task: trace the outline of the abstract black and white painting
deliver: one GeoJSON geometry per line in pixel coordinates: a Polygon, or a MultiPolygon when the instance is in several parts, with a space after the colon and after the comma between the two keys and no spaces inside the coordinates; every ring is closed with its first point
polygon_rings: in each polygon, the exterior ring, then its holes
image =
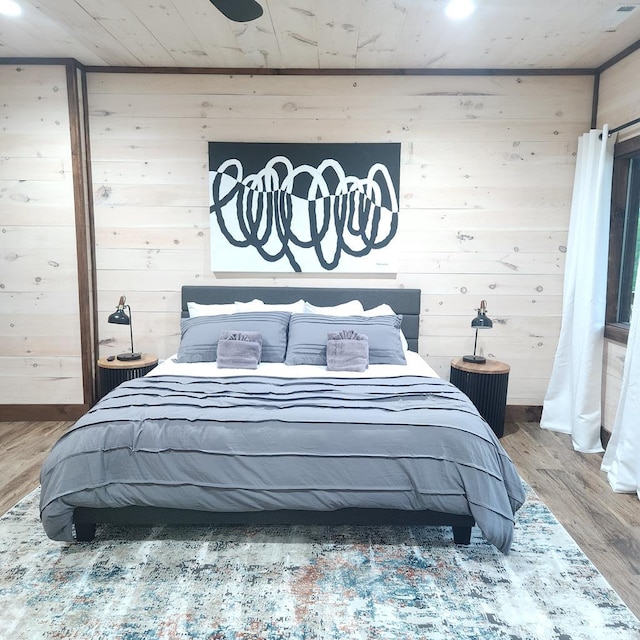
{"type": "Polygon", "coordinates": [[[353,143],[345,144],[311,143],[248,143],[209,142],[209,166],[211,257],[212,271],[275,272],[394,272],[392,244],[398,228],[399,204],[400,143],[353,143]]]}

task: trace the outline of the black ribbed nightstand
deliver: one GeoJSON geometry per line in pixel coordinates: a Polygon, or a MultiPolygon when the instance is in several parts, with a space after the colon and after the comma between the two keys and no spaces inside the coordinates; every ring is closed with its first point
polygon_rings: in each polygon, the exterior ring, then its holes
{"type": "Polygon", "coordinates": [[[117,386],[126,381],[141,377],[156,367],[158,362],[158,356],[143,353],[140,359],[131,361],[109,360],[102,358],[98,360],[99,394],[99,398],[101,398],[117,386]]]}
{"type": "Polygon", "coordinates": [[[508,381],[510,366],[502,362],[488,359],[482,364],[465,362],[462,358],[451,360],[450,381],[471,399],[479,412],[499,438],[503,437],[508,381]]]}

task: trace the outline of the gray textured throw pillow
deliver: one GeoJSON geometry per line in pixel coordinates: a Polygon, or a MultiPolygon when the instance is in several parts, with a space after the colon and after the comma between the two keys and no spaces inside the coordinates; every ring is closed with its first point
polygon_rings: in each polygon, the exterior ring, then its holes
{"type": "Polygon", "coordinates": [[[401,315],[392,315],[371,317],[355,316],[340,317],[309,314],[292,314],[289,324],[289,335],[285,360],[285,364],[292,365],[308,364],[319,365],[327,365],[326,353],[327,337],[329,333],[352,330],[367,336],[369,344],[369,364],[396,364],[407,365],[400,335],[401,315]]]}
{"type": "Polygon", "coordinates": [[[217,345],[221,335],[224,331],[243,332],[259,332],[262,337],[262,344],[261,361],[266,362],[283,362],[286,351],[288,324],[291,313],[282,311],[267,312],[255,311],[213,316],[205,316],[181,319],[181,339],[176,361],[180,363],[199,362],[212,362],[217,360],[217,345]]]}

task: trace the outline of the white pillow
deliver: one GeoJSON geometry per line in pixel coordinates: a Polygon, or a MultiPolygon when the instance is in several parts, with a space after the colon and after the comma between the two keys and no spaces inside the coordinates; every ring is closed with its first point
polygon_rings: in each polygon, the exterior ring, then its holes
{"type": "Polygon", "coordinates": [[[235,304],[237,311],[287,311],[293,313],[304,313],[305,301],[302,299],[296,302],[287,304],[270,304],[258,299],[255,299],[249,302],[242,302],[236,301],[235,304]]]}
{"type": "Polygon", "coordinates": [[[384,315],[396,315],[394,310],[387,304],[382,304],[378,306],[368,310],[364,310],[363,315],[365,316],[374,317],[384,315]]]}
{"type": "Polygon", "coordinates": [[[187,306],[189,314],[189,317],[195,317],[232,314],[237,311],[235,303],[225,304],[201,304],[193,302],[187,302],[187,306]]]}
{"type": "MultiPolygon", "coordinates": [[[[382,304],[369,310],[365,310],[363,314],[365,316],[372,317],[388,315],[396,315],[394,310],[387,304],[382,304]]],[[[408,344],[407,340],[402,331],[400,331],[400,336],[403,349],[405,352],[408,351],[408,344]]]]}
{"type": "Polygon", "coordinates": [[[235,301],[236,308],[240,311],[251,311],[260,309],[264,303],[260,299],[255,299],[249,302],[243,302],[235,301]]]}
{"type": "Polygon", "coordinates": [[[305,301],[304,309],[304,313],[309,313],[321,315],[342,316],[362,316],[364,312],[362,304],[359,300],[354,300],[334,306],[320,307],[322,306],[315,306],[305,301]]]}

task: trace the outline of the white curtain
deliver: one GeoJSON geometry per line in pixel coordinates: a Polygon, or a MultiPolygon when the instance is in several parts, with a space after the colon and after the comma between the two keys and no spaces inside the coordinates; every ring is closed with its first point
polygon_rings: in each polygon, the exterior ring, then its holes
{"type": "Polygon", "coordinates": [[[636,287],[632,312],[630,329],[624,366],[620,397],[611,437],[603,458],[602,469],[607,472],[608,481],[615,492],[637,493],[640,499],[640,296],[636,287]]]}
{"type": "Polygon", "coordinates": [[[560,336],[548,389],[544,401],[540,427],[572,435],[573,447],[578,451],[593,453],[603,451],[600,438],[601,416],[601,388],[606,300],[609,230],[614,138],[608,136],[608,126],[601,131],[592,130],[579,138],[577,159],[568,237],[563,296],[562,322],[560,336]]]}

